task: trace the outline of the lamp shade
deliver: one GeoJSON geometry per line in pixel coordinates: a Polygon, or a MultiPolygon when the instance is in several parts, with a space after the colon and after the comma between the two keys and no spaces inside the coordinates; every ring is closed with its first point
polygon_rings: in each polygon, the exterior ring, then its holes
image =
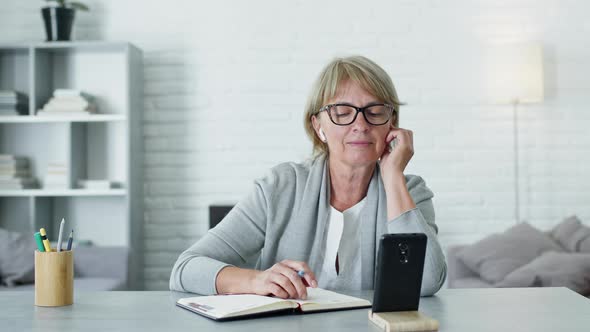
{"type": "Polygon", "coordinates": [[[531,43],[515,43],[511,44],[499,44],[491,46],[487,49],[485,65],[486,73],[486,86],[487,94],[491,102],[496,103],[538,103],[543,101],[543,62],[542,49],[539,44],[531,43]]]}

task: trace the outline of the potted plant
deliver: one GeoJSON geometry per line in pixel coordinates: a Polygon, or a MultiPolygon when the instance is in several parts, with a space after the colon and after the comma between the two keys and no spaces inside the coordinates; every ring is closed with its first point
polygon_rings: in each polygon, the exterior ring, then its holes
{"type": "Polygon", "coordinates": [[[52,5],[42,8],[42,15],[44,20],[46,33],[47,37],[47,41],[66,41],[70,39],[75,13],[76,10],[88,11],[89,9],[84,3],[62,0],[45,0],[52,5]]]}

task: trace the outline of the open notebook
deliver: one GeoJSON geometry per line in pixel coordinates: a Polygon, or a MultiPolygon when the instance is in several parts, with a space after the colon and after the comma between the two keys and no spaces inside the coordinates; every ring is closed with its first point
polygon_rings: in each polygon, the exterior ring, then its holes
{"type": "Polygon", "coordinates": [[[183,308],[215,320],[222,320],[248,317],[273,312],[282,311],[303,312],[301,313],[338,310],[357,308],[371,307],[371,303],[367,300],[345,295],[322,289],[316,288],[307,288],[308,300],[283,299],[265,296],[245,294],[203,296],[198,297],[182,298],[177,301],[177,305],[183,308]]]}

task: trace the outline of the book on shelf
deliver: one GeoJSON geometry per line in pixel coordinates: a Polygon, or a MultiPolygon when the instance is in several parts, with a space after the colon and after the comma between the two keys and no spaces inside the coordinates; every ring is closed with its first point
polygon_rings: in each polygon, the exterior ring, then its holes
{"type": "Polygon", "coordinates": [[[53,92],[53,97],[44,105],[42,109],[38,110],[37,115],[42,116],[52,116],[57,115],[61,116],[86,115],[96,113],[97,109],[92,96],[79,90],[58,89],[53,92]]]}
{"type": "Polygon", "coordinates": [[[0,104],[16,104],[28,102],[28,97],[26,94],[13,90],[0,90],[0,104]]]}
{"type": "Polygon", "coordinates": [[[0,90],[0,115],[4,116],[17,115],[22,115],[28,113],[28,97],[24,94],[17,91],[11,90],[0,90]]]}
{"type": "Polygon", "coordinates": [[[9,161],[21,159],[29,159],[26,157],[18,156],[10,154],[0,154],[0,161],[9,161]]]}
{"type": "Polygon", "coordinates": [[[82,116],[91,116],[95,113],[93,113],[86,111],[49,111],[39,110],[36,115],[42,117],[61,117],[82,116]]]}
{"type": "Polygon", "coordinates": [[[46,111],[84,111],[86,110],[90,112],[95,111],[95,105],[89,101],[80,97],[76,98],[67,98],[59,99],[53,98],[47,103],[45,105],[43,109],[46,111]]]}
{"type": "Polygon", "coordinates": [[[278,312],[291,313],[306,313],[361,308],[371,307],[371,303],[364,299],[349,296],[318,288],[307,288],[308,300],[287,299],[265,296],[249,294],[216,295],[210,296],[202,296],[182,298],[176,302],[177,306],[214,320],[225,320],[251,317],[259,315],[278,312]]]}
{"type": "Polygon", "coordinates": [[[25,157],[8,154],[0,154],[0,180],[8,180],[20,178],[31,178],[29,166],[29,159],[25,157]]]}
{"type": "Polygon", "coordinates": [[[28,99],[10,99],[2,98],[4,99],[0,99],[0,108],[11,108],[17,105],[20,105],[28,103],[28,99]]]}
{"type": "Polygon", "coordinates": [[[29,159],[25,157],[17,156],[9,154],[0,154],[0,189],[6,190],[7,189],[22,189],[37,188],[38,184],[37,180],[31,176],[29,166],[29,159]]]}
{"type": "Polygon", "coordinates": [[[24,171],[8,172],[0,172],[0,180],[10,179],[25,178],[30,178],[31,176],[30,171],[28,170],[22,170],[24,171]]]}
{"type": "Polygon", "coordinates": [[[0,92],[0,100],[17,100],[28,99],[27,95],[21,92],[15,90],[11,90],[1,89],[0,92]]]}
{"type": "Polygon", "coordinates": [[[64,98],[81,97],[87,99],[91,99],[95,98],[91,95],[81,90],[77,89],[55,89],[53,93],[53,96],[59,98],[64,98]]]}
{"type": "Polygon", "coordinates": [[[53,162],[48,164],[46,169],[45,176],[43,180],[43,188],[62,189],[66,189],[70,187],[69,178],[69,169],[65,163],[53,162]]]}
{"type": "Polygon", "coordinates": [[[0,108],[0,116],[7,116],[22,115],[26,115],[28,112],[28,106],[24,105],[22,106],[17,106],[10,108],[0,108]]]}
{"type": "Polygon", "coordinates": [[[0,179],[0,188],[1,190],[12,189],[28,189],[37,188],[38,186],[37,182],[35,179],[31,178],[16,178],[14,179],[0,179]]]}
{"type": "Polygon", "coordinates": [[[73,98],[68,97],[68,98],[57,99],[53,99],[46,104],[46,108],[55,109],[60,110],[58,109],[69,110],[76,110],[85,109],[93,105],[89,101],[79,97],[73,98]]]}
{"type": "Polygon", "coordinates": [[[29,164],[29,160],[27,158],[23,158],[5,159],[0,158],[0,167],[11,166],[19,168],[28,168],[29,164]]]}
{"type": "Polygon", "coordinates": [[[120,187],[120,183],[114,181],[106,180],[95,180],[85,179],[82,179],[78,180],[78,187],[80,188],[94,190],[105,190],[113,188],[118,188],[120,187]]]}
{"type": "Polygon", "coordinates": [[[28,171],[28,162],[25,166],[19,165],[15,163],[0,163],[0,174],[15,174],[19,172],[28,171]]]}

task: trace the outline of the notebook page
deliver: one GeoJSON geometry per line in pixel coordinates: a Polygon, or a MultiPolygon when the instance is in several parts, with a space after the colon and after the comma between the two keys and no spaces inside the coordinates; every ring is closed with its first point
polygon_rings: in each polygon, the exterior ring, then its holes
{"type": "Polygon", "coordinates": [[[239,294],[235,295],[221,295],[184,298],[178,300],[179,303],[205,313],[212,316],[219,317],[223,317],[233,313],[244,311],[280,302],[285,302],[281,299],[257,295],[245,294],[239,294]]]}
{"type": "Polygon", "coordinates": [[[358,303],[365,302],[369,304],[369,302],[363,299],[358,298],[318,288],[307,287],[308,300],[296,300],[300,305],[307,304],[322,304],[331,305],[335,304],[358,303]]]}

